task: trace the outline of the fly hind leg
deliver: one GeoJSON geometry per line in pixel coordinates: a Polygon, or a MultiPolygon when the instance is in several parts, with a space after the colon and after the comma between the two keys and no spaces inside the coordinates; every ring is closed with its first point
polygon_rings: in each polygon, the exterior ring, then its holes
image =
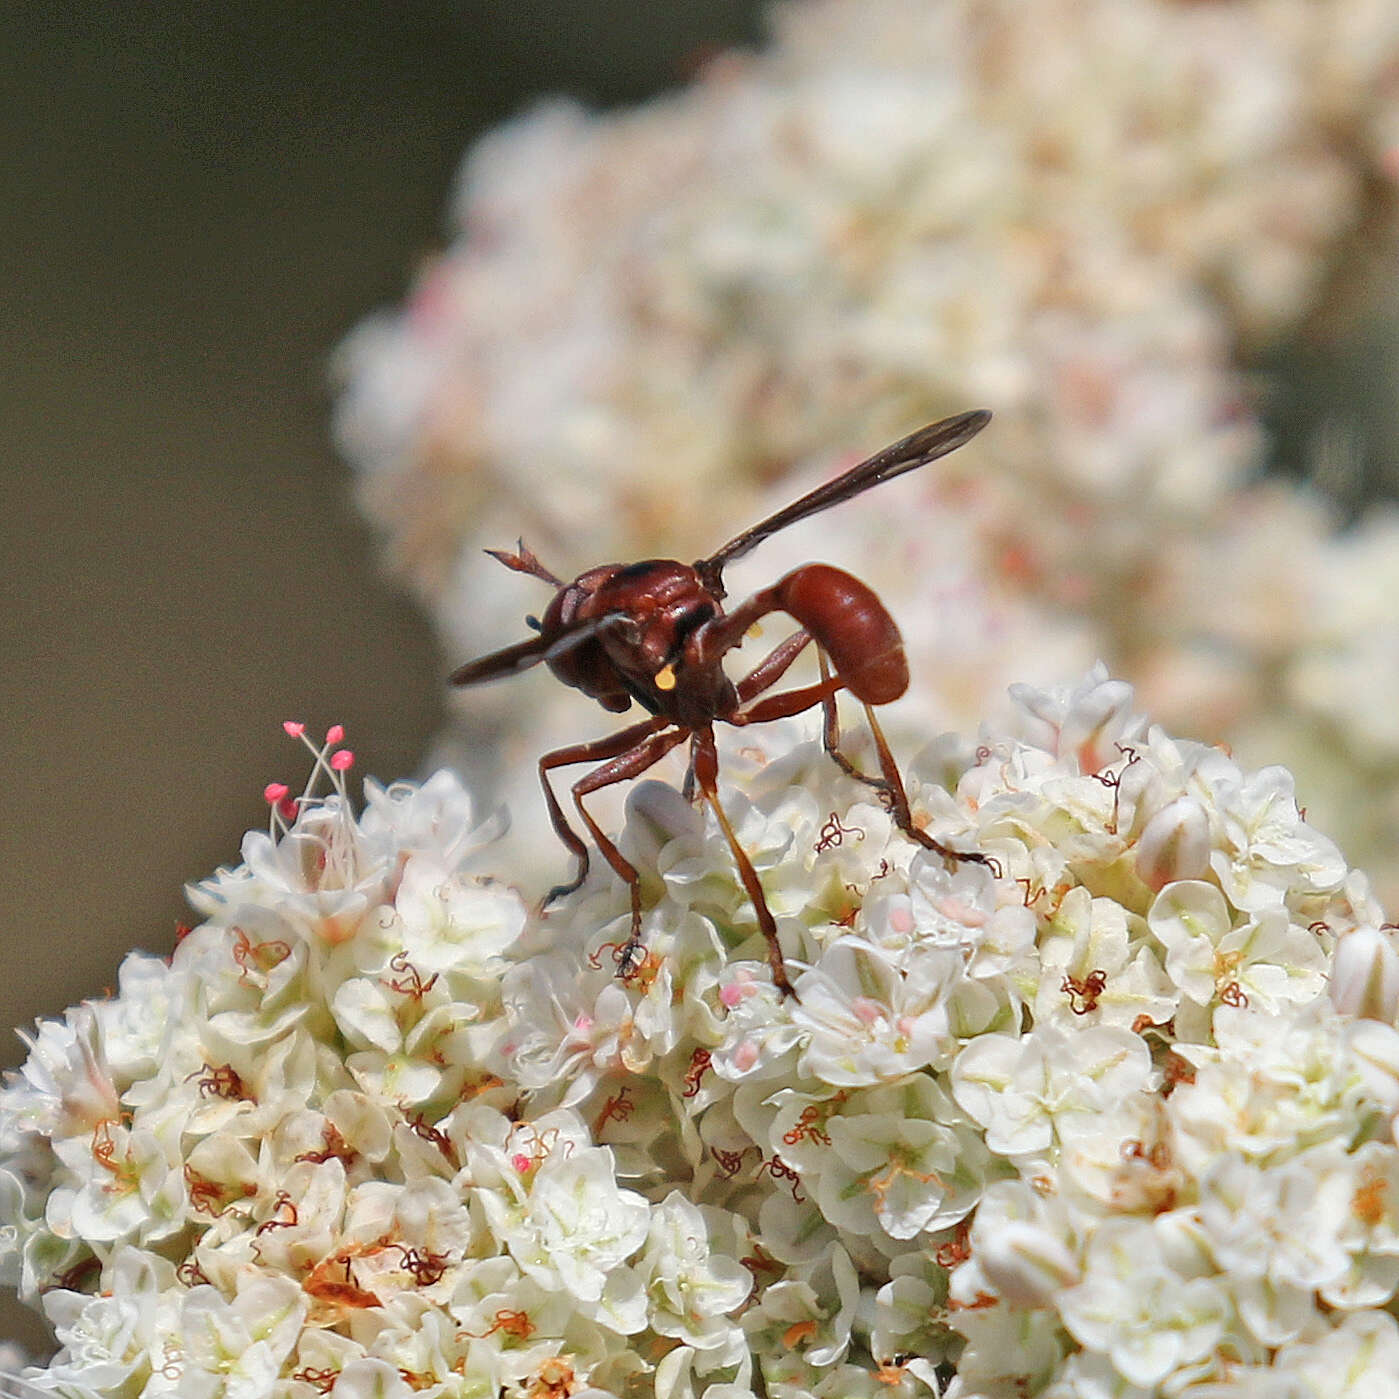
{"type": "MultiPolygon", "coordinates": [[[[876,791],[887,809],[892,812],[896,804],[896,798],[887,777],[874,777],[858,768],[840,748],[840,732],[836,693],[832,691],[822,698],[823,721],[822,740],[824,750],[846,775],[876,791]]],[[[817,657],[823,682],[830,676],[825,652],[818,650],[817,657]]]]}
{"type": "Polygon", "coordinates": [[[865,710],[878,755],[881,773],[879,780],[856,772],[852,773],[879,790],[895,823],[904,834],[925,848],[933,851],[949,862],[973,863],[987,868],[998,879],[1002,872],[999,862],[984,853],[955,850],[932,837],[913,822],[906,791],[895,760],[871,706],[866,703],[865,710]]]}
{"type": "Polygon", "coordinates": [[[889,746],[870,704],[864,705],[879,760],[880,776],[864,773],[840,751],[836,694],[844,686],[839,675],[831,675],[824,654],[818,651],[822,679],[819,684],[758,699],[742,708],[729,721],[738,724],[751,724],[794,715],[820,704],[823,712],[823,746],[842,771],[876,791],[899,829],[913,841],[951,861],[980,864],[999,877],[999,863],[983,853],[958,851],[941,843],[914,824],[904,784],[889,746]]]}

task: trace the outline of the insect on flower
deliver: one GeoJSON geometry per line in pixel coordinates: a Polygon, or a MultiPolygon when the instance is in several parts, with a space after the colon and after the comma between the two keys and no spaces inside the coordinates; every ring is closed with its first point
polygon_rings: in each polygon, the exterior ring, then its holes
{"type": "Polygon", "coordinates": [[[901,776],[872,709],[903,696],[910,676],[897,624],[871,589],[845,571],[818,562],[799,566],[726,613],[723,569],[778,531],[929,463],[965,444],[987,424],[991,414],[976,410],[937,422],[907,436],[734,537],[715,553],[690,565],[665,558],[595,566],[568,583],[551,572],[519,541],[516,552],[487,551],[508,568],[539,578],[558,590],[541,619],[525,619],[538,635],[467,663],[451,674],[451,684],[467,686],[507,676],[544,662],[557,678],[619,714],[636,701],[651,717],[606,738],[560,748],[539,758],[538,769],[553,829],[577,861],[575,878],[550,890],[544,905],[579,888],[589,871],[589,851],[564,814],[547,775],[555,768],[591,762],[601,764],[571,786],[576,811],[610,866],[630,886],[631,929],[618,961],[625,975],[642,947],[640,875],[590,815],[583,798],[604,787],[637,777],[688,740],[687,796],[698,789],[723,830],[767,944],[774,982],[784,995],[792,995],[773,918],[757,875],[718,799],[714,724],[752,725],[823,707],[825,748],[843,771],[877,789],[904,834],[945,858],[996,867],[988,855],[952,850],[914,826],[901,776]],[[763,616],[780,610],[800,626],[736,683],[723,671],[722,660],[763,616]],[[879,777],[860,772],[841,752],[835,696],[844,688],[864,704],[878,756],[879,777]],[[769,694],[802,651],[814,640],[822,672],[818,683],[769,694]]]}

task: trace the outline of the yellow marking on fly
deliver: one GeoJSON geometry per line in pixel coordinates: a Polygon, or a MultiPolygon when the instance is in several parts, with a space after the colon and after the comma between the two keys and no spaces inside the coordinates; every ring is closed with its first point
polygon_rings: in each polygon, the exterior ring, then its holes
{"type": "Polygon", "coordinates": [[[672,691],[676,686],[677,681],[673,665],[667,663],[654,677],[654,683],[657,689],[663,691],[672,691]]]}
{"type": "Polygon", "coordinates": [[[761,637],[763,633],[763,629],[760,622],[754,622],[745,633],[745,639],[750,640],[755,640],[761,637]]]}

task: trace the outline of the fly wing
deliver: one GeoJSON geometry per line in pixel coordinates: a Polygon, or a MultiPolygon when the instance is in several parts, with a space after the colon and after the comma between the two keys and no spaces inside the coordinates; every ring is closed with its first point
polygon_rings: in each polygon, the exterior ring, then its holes
{"type": "Polygon", "coordinates": [[[615,612],[577,623],[553,637],[535,636],[462,665],[449,676],[449,683],[455,686],[470,686],[519,673],[541,662],[553,660],[591,639],[625,624],[625,618],[615,612]]]}
{"type": "Polygon", "coordinates": [[[455,686],[470,686],[517,673],[533,666],[544,659],[548,648],[541,637],[532,637],[521,642],[494,652],[462,665],[449,675],[449,683],[455,686]]]}
{"type": "Polygon", "coordinates": [[[717,583],[725,565],[746,554],[777,531],[853,497],[878,484],[928,464],[963,445],[983,429],[991,419],[990,411],[974,410],[930,424],[896,442],[736,536],[715,553],[694,566],[708,582],[717,583]]]}

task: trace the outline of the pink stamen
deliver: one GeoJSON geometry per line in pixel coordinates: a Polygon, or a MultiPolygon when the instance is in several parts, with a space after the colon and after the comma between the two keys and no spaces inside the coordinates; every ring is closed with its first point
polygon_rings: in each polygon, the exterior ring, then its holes
{"type": "Polygon", "coordinates": [[[285,783],[273,782],[266,785],[263,792],[264,799],[271,805],[277,805],[288,795],[289,789],[285,783]]]}
{"type": "Polygon", "coordinates": [[[298,808],[296,800],[288,795],[281,800],[277,807],[278,813],[289,822],[294,821],[298,814],[298,808]]]}
{"type": "Polygon", "coordinates": [[[345,733],[344,727],[339,724],[335,724],[328,729],[325,736],[325,741],[327,744],[334,745],[339,743],[343,740],[345,733]]]}
{"type": "Polygon", "coordinates": [[[517,1153],[512,1158],[512,1164],[518,1173],[523,1174],[527,1173],[533,1164],[533,1159],[529,1156],[522,1153],[517,1153]]]}
{"type": "Polygon", "coordinates": [[[347,771],[353,764],[355,760],[354,752],[347,749],[343,749],[330,756],[329,763],[330,767],[337,772],[347,771]]]}
{"type": "Polygon", "coordinates": [[[283,726],[285,732],[290,736],[294,738],[300,737],[304,732],[305,727],[304,723],[296,721],[284,721],[283,726]]]}

